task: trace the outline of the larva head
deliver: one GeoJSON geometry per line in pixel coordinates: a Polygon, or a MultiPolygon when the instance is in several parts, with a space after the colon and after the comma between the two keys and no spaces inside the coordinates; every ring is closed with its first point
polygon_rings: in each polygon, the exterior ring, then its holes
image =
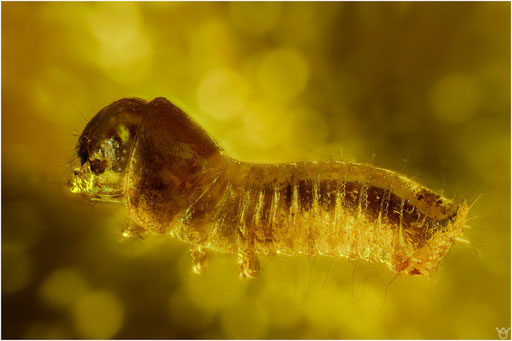
{"type": "Polygon", "coordinates": [[[439,221],[430,220],[428,224],[424,225],[423,230],[418,232],[421,234],[420,242],[415,244],[413,249],[412,255],[404,265],[402,271],[408,274],[416,274],[429,276],[434,273],[443,257],[445,256],[457,238],[462,234],[468,209],[466,201],[460,203],[453,203],[449,204],[450,208],[448,217],[439,221]]]}
{"type": "Polygon", "coordinates": [[[132,148],[138,131],[146,111],[146,101],[139,99],[121,99],[102,109],[86,126],[78,141],[78,152],[79,166],[75,168],[73,178],[69,184],[73,193],[84,193],[96,199],[103,200],[115,200],[122,195],[123,181],[130,158],[132,148]]]}

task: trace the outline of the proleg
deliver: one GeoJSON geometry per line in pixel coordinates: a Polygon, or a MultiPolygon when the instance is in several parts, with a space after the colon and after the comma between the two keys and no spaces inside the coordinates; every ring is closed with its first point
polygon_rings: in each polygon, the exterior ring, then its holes
{"type": "Polygon", "coordinates": [[[237,254],[241,277],[255,277],[259,271],[258,255],[325,255],[384,263],[394,272],[430,276],[456,239],[461,236],[468,208],[466,202],[454,202],[395,172],[364,164],[344,162],[304,162],[284,164],[257,164],[240,162],[230,157],[195,123],[182,111],[164,98],[158,98],[148,103],[139,99],[125,99],[115,102],[98,113],[88,125],[79,140],[79,155],[80,163],[70,184],[73,192],[83,193],[97,200],[121,201],[128,208],[131,220],[130,232],[170,234],[190,245],[195,273],[205,272],[209,254],[218,252],[237,254]]]}

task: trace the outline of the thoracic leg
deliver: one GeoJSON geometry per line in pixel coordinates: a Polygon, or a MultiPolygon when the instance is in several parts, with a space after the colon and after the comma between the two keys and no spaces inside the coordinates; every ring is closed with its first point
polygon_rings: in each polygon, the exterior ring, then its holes
{"type": "Polygon", "coordinates": [[[259,265],[259,261],[256,255],[252,252],[245,252],[239,251],[239,261],[240,273],[240,277],[247,278],[253,278],[257,276],[259,272],[260,267],[259,265]]]}
{"type": "Polygon", "coordinates": [[[254,242],[254,231],[248,230],[246,224],[242,224],[237,227],[238,249],[238,260],[240,272],[240,277],[245,278],[253,278],[257,276],[259,272],[259,261],[255,253],[254,242]]]}
{"type": "Polygon", "coordinates": [[[199,248],[201,247],[191,250],[191,256],[193,264],[193,269],[194,273],[199,274],[200,274],[204,273],[207,268],[208,259],[208,255],[206,251],[202,248],[199,248]]]}

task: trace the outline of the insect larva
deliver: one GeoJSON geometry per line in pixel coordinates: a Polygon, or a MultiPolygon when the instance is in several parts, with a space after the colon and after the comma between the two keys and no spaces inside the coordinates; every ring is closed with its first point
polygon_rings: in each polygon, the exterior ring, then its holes
{"type": "Polygon", "coordinates": [[[364,164],[334,161],[269,164],[246,163],[232,159],[196,124],[182,111],[164,98],[157,98],[148,103],[140,99],[122,99],[101,110],[87,125],[79,140],[78,156],[81,164],[70,183],[72,193],[86,193],[91,199],[123,202],[129,210],[131,222],[124,235],[150,232],[173,235],[191,246],[195,272],[204,272],[209,252],[237,253],[242,277],[255,277],[259,271],[258,254],[309,255],[339,256],[384,263],[397,273],[431,275],[456,238],[461,235],[467,211],[466,202],[456,203],[395,172],[364,164]]]}

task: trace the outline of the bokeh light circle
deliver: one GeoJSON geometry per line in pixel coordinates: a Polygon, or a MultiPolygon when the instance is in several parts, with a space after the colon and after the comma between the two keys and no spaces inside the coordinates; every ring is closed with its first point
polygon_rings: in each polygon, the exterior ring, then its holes
{"type": "Polygon", "coordinates": [[[237,28],[250,35],[259,36],[267,33],[273,30],[278,25],[282,10],[282,3],[278,2],[229,2],[229,12],[231,19],[237,28]]]}
{"type": "Polygon", "coordinates": [[[267,53],[263,58],[259,66],[257,74],[259,84],[264,93],[273,100],[286,102],[298,96],[304,89],[307,83],[309,76],[309,66],[303,54],[295,50],[287,48],[278,48],[267,53]]]}
{"type": "Polygon", "coordinates": [[[122,326],[123,322],[123,309],[119,300],[112,294],[106,291],[94,291],[82,297],[73,307],[73,314],[75,325],[77,330],[83,337],[93,339],[106,339],[114,337],[122,326]]]}
{"type": "Polygon", "coordinates": [[[15,245],[6,244],[2,243],[2,294],[11,294],[19,291],[27,286],[32,276],[32,270],[33,266],[30,258],[26,252],[15,245]]]}
{"type": "Polygon", "coordinates": [[[481,99],[480,90],[477,84],[473,78],[467,75],[457,74],[450,74],[440,80],[433,88],[431,94],[431,103],[433,112],[435,116],[445,122],[455,124],[465,121],[474,115],[479,109],[481,99]]]}
{"type": "Polygon", "coordinates": [[[83,296],[88,290],[88,285],[85,279],[77,270],[70,268],[63,268],[57,270],[48,276],[41,286],[40,293],[42,300],[50,306],[62,309],[71,308],[73,304],[83,296]]]}
{"type": "Polygon", "coordinates": [[[249,94],[249,88],[247,82],[237,73],[231,70],[225,69],[217,69],[209,72],[205,75],[200,84],[198,90],[198,99],[199,105],[202,111],[216,119],[221,121],[228,120],[242,113],[249,94]]]}

